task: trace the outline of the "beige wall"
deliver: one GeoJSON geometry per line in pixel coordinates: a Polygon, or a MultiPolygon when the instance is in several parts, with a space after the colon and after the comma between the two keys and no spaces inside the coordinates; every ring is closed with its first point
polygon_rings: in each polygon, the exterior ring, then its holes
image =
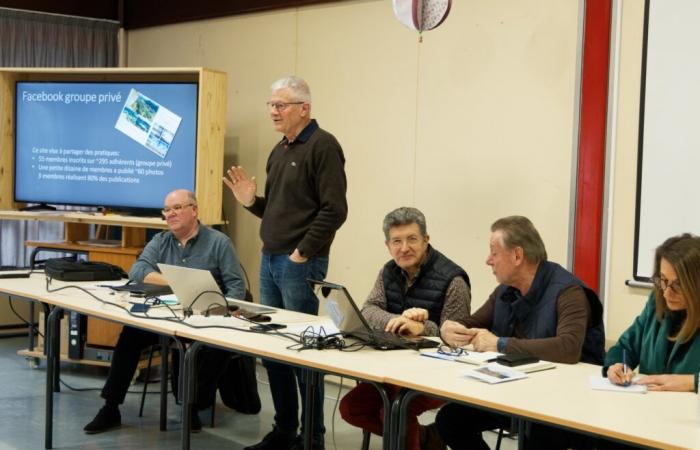
{"type": "MultiPolygon", "coordinates": [[[[481,304],[496,284],[484,262],[488,248],[489,224],[498,217],[512,214],[527,214],[541,231],[552,259],[566,265],[570,211],[572,152],[574,133],[579,4],[575,1],[528,0],[479,0],[453,2],[451,15],[439,29],[425,33],[423,41],[393,18],[390,1],[353,1],[139,30],[128,32],[128,66],[203,66],[226,71],[229,76],[226,164],[241,164],[258,177],[261,193],[266,157],[279,136],[272,130],[265,106],[272,80],[292,72],[309,80],[314,97],[313,112],[321,126],[335,134],[344,148],[347,160],[349,217],[334,242],[328,279],[346,284],[358,300],[364,300],[381,265],[388,259],[380,223],[385,213],[400,205],[413,205],[425,211],[434,245],[466,268],[472,277],[475,307],[481,304]]],[[[228,193],[225,199],[226,214],[232,221],[230,233],[257,290],[257,268],[259,259],[258,220],[234,204],[228,193]]]]}
{"type": "Polygon", "coordinates": [[[635,217],[637,156],[638,144],[640,84],[643,31],[644,0],[632,0],[619,3],[620,24],[619,43],[619,68],[614,76],[618,77],[619,88],[613,93],[617,108],[610,112],[616,123],[611,144],[614,154],[614,170],[611,182],[612,198],[610,211],[611,217],[609,232],[610,240],[609,283],[607,293],[607,339],[615,339],[629,326],[642,309],[649,293],[647,289],[630,288],[625,285],[625,280],[632,279],[635,217]]]}

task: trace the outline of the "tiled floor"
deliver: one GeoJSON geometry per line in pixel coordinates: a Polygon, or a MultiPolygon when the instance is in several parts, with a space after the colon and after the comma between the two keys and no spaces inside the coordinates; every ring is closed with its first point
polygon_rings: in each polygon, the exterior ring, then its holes
{"type": "MultiPolygon", "coordinates": [[[[141,383],[135,384],[121,409],[123,426],[117,430],[95,435],[85,435],[81,430],[103,404],[99,394],[107,370],[69,364],[62,364],[61,379],[73,387],[82,389],[93,388],[88,391],[71,391],[62,385],[62,392],[55,396],[54,449],[179,449],[180,439],[179,407],[174,402],[173,396],[169,396],[168,431],[158,431],[159,403],[157,394],[148,395],[143,419],[138,417],[141,383]]],[[[15,354],[18,349],[26,347],[26,338],[2,338],[0,342],[0,449],[42,449],[44,444],[45,366],[43,361],[38,368],[31,368],[28,361],[15,354]]],[[[273,414],[265,370],[258,367],[259,388],[264,408],[259,415],[242,415],[218,403],[215,428],[208,427],[209,412],[200,413],[205,425],[202,432],[192,436],[191,449],[240,449],[260,440],[271,428],[273,414]]],[[[362,434],[360,430],[348,425],[339,417],[336,406],[340,387],[334,383],[328,383],[326,389],[325,411],[326,433],[326,450],[352,450],[361,448],[362,434]]],[[[376,450],[381,449],[381,439],[373,435],[370,448],[376,450]]],[[[502,450],[516,449],[515,442],[505,439],[502,450]]],[[[420,418],[421,423],[431,423],[432,416],[428,413],[420,418]]],[[[487,441],[496,441],[493,433],[486,433],[487,441]]],[[[160,386],[156,383],[148,387],[155,390],[160,386]]],[[[355,382],[345,380],[346,386],[355,382]]]]}

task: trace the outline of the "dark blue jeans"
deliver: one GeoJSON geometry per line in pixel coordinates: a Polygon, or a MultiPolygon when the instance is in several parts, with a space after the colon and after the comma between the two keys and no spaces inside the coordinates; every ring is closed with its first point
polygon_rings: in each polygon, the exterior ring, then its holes
{"type": "MultiPolygon", "coordinates": [[[[307,277],[321,281],[327,275],[328,257],[314,257],[303,263],[293,263],[286,254],[276,255],[262,253],[260,274],[260,291],[262,304],[310,314],[318,315],[319,301],[306,281],[307,277]]],[[[297,385],[301,395],[302,407],[301,423],[304,424],[305,412],[303,408],[306,390],[306,370],[296,369],[288,365],[266,360],[262,361],[267,370],[275,412],[275,424],[280,430],[294,433],[299,428],[297,385]]],[[[315,396],[313,421],[314,425],[313,435],[320,438],[325,432],[323,417],[323,402],[324,394],[322,376],[315,396]]]]}

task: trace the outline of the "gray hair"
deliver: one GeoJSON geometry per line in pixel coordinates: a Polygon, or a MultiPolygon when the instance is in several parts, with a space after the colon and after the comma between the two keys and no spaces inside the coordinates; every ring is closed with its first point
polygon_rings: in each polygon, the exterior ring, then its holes
{"type": "Polygon", "coordinates": [[[291,89],[294,99],[295,100],[307,103],[311,103],[311,96],[310,89],[306,81],[301,78],[294,76],[287,76],[287,77],[279,79],[272,84],[270,88],[272,92],[274,92],[283,89],[291,89]]]}
{"type": "Polygon", "coordinates": [[[191,203],[195,205],[197,205],[197,200],[196,196],[194,192],[190,190],[186,190],[187,192],[188,198],[191,203]]]}
{"type": "Polygon", "coordinates": [[[389,232],[392,227],[407,225],[415,223],[418,224],[422,236],[427,236],[427,229],[425,215],[419,210],[412,207],[401,207],[392,211],[385,216],[383,223],[383,230],[387,242],[389,239],[389,232]]]}
{"type": "Polygon", "coordinates": [[[529,263],[537,264],[547,260],[547,255],[545,246],[537,230],[529,219],[523,216],[509,216],[497,220],[491,225],[491,232],[502,231],[503,243],[504,247],[508,249],[512,249],[516,247],[521,247],[525,258],[529,263]]]}

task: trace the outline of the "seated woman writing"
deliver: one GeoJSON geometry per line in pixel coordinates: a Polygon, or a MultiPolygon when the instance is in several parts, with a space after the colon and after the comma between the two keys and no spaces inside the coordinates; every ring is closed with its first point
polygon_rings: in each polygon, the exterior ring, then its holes
{"type": "Polygon", "coordinates": [[[606,355],[603,372],[614,384],[625,385],[631,383],[635,367],[643,375],[633,382],[649,386],[648,390],[667,391],[688,391],[697,392],[700,367],[700,275],[700,238],[689,234],[668,238],[656,251],[653,283],[655,287],[642,312],[606,355]]]}

